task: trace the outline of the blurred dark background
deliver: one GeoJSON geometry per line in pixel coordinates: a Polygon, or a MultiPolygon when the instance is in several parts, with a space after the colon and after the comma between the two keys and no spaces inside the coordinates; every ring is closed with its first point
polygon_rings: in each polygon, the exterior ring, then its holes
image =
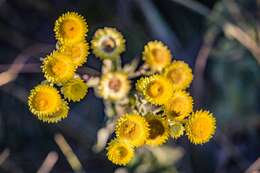
{"type": "MultiPolygon", "coordinates": [[[[157,39],[162,41],[168,45],[175,59],[186,61],[193,69],[195,76],[191,91],[195,99],[195,109],[206,108],[212,111],[216,117],[218,123],[217,132],[212,141],[202,146],[190,145],[185,136],[176,141],[170,140],[169,147],[181,146],[184,150],[184,156],[173,166],[181,173],[238,173],[242,172],[253,173],[252,169],[260,169],[260,161],[254,163],[260,155],[260,70],[259,66],[260,62],[260,0],[254,0],[158,0],[0,0],[0,173],[35,173],[43,163],[47,155],[52,151],[57,152],[59,158],[50,172],[57,173],[69,173],[76,172],[67,161],[54,139],[54,135],[58,133],[62,134],[79,159],[86,173],[106,173],[114,172],[118,167],[113,165],[106,159],[105,152],[94,153],[91,147],[95,144],[97,130],[105,125],[102,99],[97,99],[91,89],[86,99],[78,103],[72,103],[69,117],[57,124],[47,124],[37,120],[29,111],[27,105],[27,97],[30,90],[43,80],[43,76],[34,65],[40,62],[39,59],[47,54],[55,47],[55,41],[53,27],[55,20],[63,13],[69,11],[75,11],[86,17],[89,26],[89,30],[87,40],[90,40],[97,28],[107,26],[115,27],[122,32],[127,42],[127,50],[123,55],[123,62],[128,63],[134,58],[140,56],[146,41],[157,39]],[[12,62],[17,64],[26,62],[24,67],[14,66],[10,69],[12,62]],[[19,72],[15,77],[8,74],[16,74],[17,68],[19,72]]],[[[100,70],[101,62],[91,54],[87,62],[88,67],[100,70]]],[[[133,169],[129,169],[129,172],[138,172],[133,169]]],[[[158,169],[153,172],[163,172],[158,169]]]]}

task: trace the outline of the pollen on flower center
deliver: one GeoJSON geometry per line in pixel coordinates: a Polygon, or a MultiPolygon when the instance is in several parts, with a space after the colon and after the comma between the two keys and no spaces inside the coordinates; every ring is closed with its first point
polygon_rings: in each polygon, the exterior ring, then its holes
{"type": "Polygon", "coordinates": [[[77,31],[78,26],[77,22],[73,21],[75,20],[67,19],[69,20],[66,20],[62,23],[61,28],[62,34],[63,32],[64,37],[71,38],[75,37],[76,34],[77,36],[78,29],[77,31]]]}
{"type": "Polygon", "coordinates": [[[163,52],[159,49],[156,48],[151,51],[151,52],[153,56],[155,61],[159,63],[164,61],[165,59],[163,56],[163,52]]]}
{"type": "Polygon", "coordinates": [[[156,97],[160,95],[164,90],[163,86],[159,83],[155,81],[153,82],[151,82],[151,83],[148,87],[147,89],[148,95],[152,97],[156,97]]]}
{"type": "Polygon", "coordinates": [[[127,156],[128,152],[126,148],[121,146],[120,146],[116,148],[118,149],[117,150],[116,153],[118,158],[123,158],[127,156]]]}
{"type": "Polygon", "coordinates": [[[182,81],[182,72],[178,69],[172,69],[168,74],[168,78],[172,80],[173,82],[178,84],[179,83],[182,81]]]}
{"type": "Polygon", "coordinates": [[[58,61],[54,62],[51,66],[51,72],[52,70],[53,74],[58,75],[62,75],[64,73],[63,69],[65,65],[66,67],[66,64],[61,61],[58,61]]]}
{"type": "Polygon", "coordinates": [[[164,132],[165,131],[164,128],[163,124],[158,120],[157,119],[153,119],[149,121],[148,120],[148,124],[153,128],[150,129],[150,133],[149,137],[150,139],[154,139],[158,136],[162,135],[164,132]]]}
{"type": "Polygon", "coordinates": [[[107,38],[103,40],[101,44],[102,48],[102,50],[108,53],[112,53],[116,48],[116,41],[111,37],[107,37],[107,38]]]}
{"type": "Polygon", "coordinates": [[[122,84],[120,80],[116,78],[114,78],[110,80],[108,86],[109,84],[109,88],[114,91],[117,92],[120,90],[122,84]]]}
{"type": "Polygon", "coordinates": [[[135,122],[131,121],[127,121],[123,123],[122,126],[122,132],[121,132],[125,137],[130,138],[134,138],[137,134],[138,130],[139,132],[138,128],[139,129],[137,124],[135,122]]]}
{"type": "Polygon", "coordinates": [[[43,110],[47,109],[49,107],[49,103],[47,98],[49,97],[45,94],[47,93],[38,93],[37,95],[36,93],[35,100],[35,106],[37,109],[42,111],[43,110]]]}

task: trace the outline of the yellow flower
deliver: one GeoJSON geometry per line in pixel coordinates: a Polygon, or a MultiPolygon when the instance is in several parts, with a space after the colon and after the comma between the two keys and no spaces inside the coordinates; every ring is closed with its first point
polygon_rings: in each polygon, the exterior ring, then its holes
{"type": "Polygon", "coordinates": [[[178,122],[172,122],[170,125],[170,134],[172,138],[177,139],[183,135],[184,133],[185,128],[184,127],[182,123],[178,122]]]}
{"type": "Polygon", "coordinates": [[[89,46],[87,42],[86,41],[82,41],[71,45],[65,44],[61,46],[60,51],[66,55],[71,59],[74,66],[77,67],[81,66],[87,61],[87,57],[89,53],[89,46]]]}
{"type": "Polygon", "coordinates": [[[169,130],[167,121],[162,117],[158,115],[154,115],[150,114],[146,116],[146,121],[148,122],[150,131],[149,130],[149,135],[146,141],[146,144],[153,146],[158,146],[164,143],[165,143],[169,136],[169,130]]]}
{"type": "Polygon", "coordinates": [[[67,12],[57,19],[55,23],[54,30],[56,39],[62,44],[72,44],[81,41],[85,39],[85,36],[88,30],[88,28],[87,24],[85,20],[82,16],[75,12],[67,12]]]}
{"type": "Polygon", "coordinates": [[[75,78],[71,79],[62,86],[61,90],[65,98],[71,101],[71,100],[75,102],[75,101],[79,101],[85,97],[87,93],[88,87],[87,85],[82,79],[78,78],[75,78]]]}
{"type": "Polygon", "coordinates": [[[173,63],[164,69],[163,75],[169,79],[173,84],[174,90],[182,90],[188,88],[192,81],[193,77],[192,71],[190,67],[185,62],[181,61],[173,61],[173,63]]]}
{"type": "Polygon", "coordinates": [[[126,140],[127,142],[132,144],[132,145],[137,147],[142,145],[144,144],[149,132],[148,131],[148,124],[145,119],[145,118],[137,114],[125,114],[117,120],[115,129],[116,135],[119,139],[126,140]]]}
{"type": "Polygon", "coordinates": [[[119,72],[108,72],[110,73],[103,74],[100,81],[98,88],[98,93],[102,98],[114,101],[119,100],[127,96],[131,86],[130,85],[130,80],[129,82],[128,77],[125,73],[119,72]]]}
{"type": "Polygon", "coordinates": [[[53,53],[45,58],[43,62],[42,69],[43,72],[45,77],[49,82],[58,83],[63,83],[73,77],[75,69],[75,67],[72,62],[70,58],[66,55],[62,53],[55,51],[53,53]]]}
{"type": "Polygon", "coordinates": [[[149,77],[143,78],[138,82],[136,87],[144,96],[147,101],[151,103],[156,105],[160,105],[164,104],[171,98],[173,93],[173,89],[170,81],[166,78],[162,76],[158,75],[154,75],[149,77]]]}
{"type": "Polygon", "coordinates": [[[52,114],[56,112],[60,109],[61,103],[61,98],[56,88],[46,85],[38,85],[33,89],[32,89],[28,98],[28,103],[30,111],[40,119],[42,119],[42,117],[45,117],[52,114]]]}
{"type": "Polygon", "coordinates": [[[112,28],[106,27],[102,29],[98,29],[95,33],[93,38],[91,42],[91,46],[93,50],[93,53],[98,57],[102,59],[111,59],[118,58],[121,53],[125,50],[125,41],[121,33],[114,28],[112,28]]]}
{"type": "Polygon", "coordinates": [[[56,123],[62,120],[63,119],[65,119],[68,115],[69,108],[67,102],[63,100],[62,101],[61,106],[59,110],[52,114],[45,116],[39,117],[39,119],[45,122],[52,123],[56,123]]]}
{"type": "Polygon", "coordinates": [[[193,108],[193,101],[192,97],[187,93],[189,92],[181,91],[175,91],[172,96],[165,105],[165,110],[167,117],[169,120],[173,120],[180,121],[187,117],[192,112],[193,108]]]}
{"type": "Polygon", "coordinates": [[[132,145],[127,142],[123,140],[114,139],[108,144],[107,151],[107,155],[108,159],[114,163],[114,164],[121,165],[125,165],[129,163],[132,159],[134,156],[134,149],[132,145]]]}
{"type": "Polygon", "coordinates": [[[185,128],[188,138],[192,143],[197,144],[202,144],[208,142],[212,137],[215,132],[216,126],[216,121],[212,114],[213,113],[211,113],[207,111],[199,110],[201,111],[197,111],[192,114],[186,123],[185,128]]]}
{"type": "Polygon", "coordinates": [[[170,64],[171,60],[171,54],[169,50],[166,45],[159,41],[149,41],[145,47],[144,46],[143,57],[144,61],[146,62],[153,71],[162,71],[164,67],[165,67],[170,64]]]}

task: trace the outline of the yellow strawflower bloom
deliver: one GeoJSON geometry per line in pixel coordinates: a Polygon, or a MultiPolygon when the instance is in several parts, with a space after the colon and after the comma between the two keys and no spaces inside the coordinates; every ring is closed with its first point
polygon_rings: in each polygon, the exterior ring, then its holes
{"type": "Polygon", "coordinates": [[[147,43],[148,44],[144,47],[143,56],[143,60],[144,60],[146,64],[148,64],[152,71],[162,71],[166,66],[170,64],[171,60],[171,56],[172,58],[170,51],[167,47],[166,45],[159,41],[151,41],[147,43]]]}
{"type": "Polygon", "coordinates": [[[193,77],[192,71],[188,64],[187,64],[183,61],[173,61],[172,64],[165,68],[164,72],[163,70],[163,75],[169,79],[173,84],[174,90],[182,90],[188,88],[192,81],[193,77]]]}
{"type": "Polygon", "coordinates": [[[114,28],[106,27],[102,29],[98,29],[95,33],[93,38],[91,42],[91,46],[93,50],[93,53],[98,57],[102,59],[111,59],[118,58],[120,54],[124,51],[125,51],[125,41],[121,33],[114,28]]]}
{"type": "Polygon", "coordinates": [[[38,85],[33,89],[32,89],[28,98],[28,103],[30,111],[40,119],[44,119],[43,118],[56,112],[60,109],[61,105],[61,98],[57,89],[48,85],[40,85],[42,84],[38,85]]]}
{"type": "Polygon", "coordinates": [[[146,141],[146,144],[153,146],[158,146],[166,142],[169,136],[169,130],[168,123],[165,118],[161,117],[161,116],[149,114],[149,115],[146,116],[146,121],[148,122],[150,131],[149,130],[149,135],[146,141]]]}
{"type": "Polygon", "coordinates": [[[61,46],[60,51],[69,57],[70,57],[71,60],[74,66],[77,67],[82,66],[85,62],[86,64],[88,53],[89,55],[89,46],[87,42],[85,41],[81,41],[74,44],[65,44],[61,46]]]}
{"type": "Polygon", "coordinates": [[[70,101],[75,101],[73,102],[79,101],[85,97],[87,93],[88,87],[87,85],[82,79],[78,78],[72,78],[62,86],[61,91],[63,93],[64,97],[70,101]]]}
{"type": "Polygon", "coordinates": [[[173,89],[170,81],[166,78],[162,76],[158,75],[153,75],[148,77],[142,78],[136,83],[136,87],[138,91],[142,93],[146,100],[151,103],[157,105],[162,105],[166,103],[172,96],[173,93],[173,89]]]}
{"type": "Polygon", "coordinates": [[[76,43],[85,39],[85,36],[88,30],[88,28],[87,24],[85,20],[82,16],[75,12],[67,12],[57,19],[55,23],[54,30],[56,39],[62,44],[71,44],[76,43]]]}
{"type": "Polygon", "coordinates": [[[108,159],[114,163],[114,164],[121,165],[125,165],[129,163],[132,159],[134,156],[134,150],[133,146],[129,143],[123,140],[114,139],[108,144],[107,151],[107,155],[108,159]]]}
{"type": "Polygon", "coordinates": [[[148,124],[145,119],[145,118],[137,114],[125,114],[118,119],[116,123],[116,127],[115,129],[116,135],[118,138],[119,139],[125,140],[129,143],[136,147],[140,146],[144,144],[149,132],[148,125],[148,124]]]}
{"type": "Polygon", "coordinates": [[[171,137],[175,139],[177,139],[183,135],[184,133],[185,128],[184,127],[182,123],[178,122],[171,122],[170,127],[168,128],[170,128],[169,132],[171,137]]]}
{"type": "Polygon", "coordinates": [[[74,76],[75,67],[72,62],[69,56],[66,55],[57,51],[54,51],[53,53],[45,58],[43,62],[42,69],[43,72],[45,77],[49,82],[56,83],[63,83],[70,79],[74,76]]]}
{"type": "Polygon", "coordinates": [[[66,101],[62,100],[61,106],[59,110],[52,114],[45,116],[39,117],[39,119],[45,122],[52,123],[56,123],[62,120],[63,119],[64,119],[68,116],[69,106],[68,108],[68,103],[66,101]]]}
{"type": "Polygon", "coordinates": [[[165,112],[169,120],[175,120],[180,121],[187,117],[192,112],[193,108],[193,100],[189,93],[184,91],[178,91],[174,92],[172,97],[165,103],[165,112]]]}
{"type": "Polygon", "coordinates": [[[186,134],[191,143],[198,144],[202,144],[207,142],[211,139],[215,132],[216,126],[216,121],[211,112],[201,110],[193,113],[187,121],[185,126],[186,134]]]}
{"type": "Polygon", "coordinates": [[[125,73],[117,71],[118,72],[110,72],[102,75],[98,87],[98,93],[102,98],[114,101],[122,99],[126,97],[127,96],[131,86],[130,85],[130,80],[129,82],[128,77],[125,73]]]}

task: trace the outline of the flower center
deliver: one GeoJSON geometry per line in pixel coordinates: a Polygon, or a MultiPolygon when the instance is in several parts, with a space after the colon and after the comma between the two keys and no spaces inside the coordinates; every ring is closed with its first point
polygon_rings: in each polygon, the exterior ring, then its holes
{"type": "Polygon", "coordinates": [[[73,46],[71,49],[71,54],[72,58],[76,60],[79,59],[82,53],[81,49],[79,45],[75,45],[77,46],[73,46]]]}
{"type": "Polygon", "coordinates": [[[101,46],[103,51],[108,53],[112,53],[116,48],[117,44],[116,46],[116,42],[112,37],[108,37],[102,41],[101,46]]]}
{"type": "Polygon", "coordinates": [[[58,61],[54,62],[51,66],[51,70],[53,74],[59,76],[64,74],[64,69],[66,68],[66,64],[60,61],[58,61]]]}
{"type": "Polygon", "coordinates": [[[122,82],[117,78],[112,78],[109,82],[108,87],[109,85],[109,88],[115,92],[118,92],[120,89],[122,85],[122,82]]]}
{"type": "Polygon", "coordinates": [[[163,86],[158,82],[154,81],[148,86],[148,90],[147,91],[149,96],[154,97],[158,97],[164,90],[163,86]]]}
{"type": "Polygon", "coordinates": [[[210,132],[211,132],[210,125],[211,124],[207,121],[202,121],[198,120],[195,122],[193,122],[191,129],[193,135],[199,138],[204,139],[208,137],[210,132]]]}
{"type": "Polygon", "coordinates": [[[120,158],[122,159],[127,156],[128,152],[126,148],[122,146],[118,146],[120,147],[117,147],[116,151],[116,155],[120,158]]]}
{"type": "Polygon", "coordinates": [[[41,110],[39,111],[43,111],[47,109],[48,109],[49,105],[50,105],[49,98],[50,96],[46,93],[39,93],[35,95],[35,105],[36,109],[41,110]]]}
{"type": "Polygon", "coordinates": [[[163,134],[165,131],[163,124],[162,125],[161,121],[154,119],[148,121],[150,129],[149,139],[150,137],[150,139],[154,139],[158,137],[159,136],[163,135],[163,134]]]}
{"type": "Polygon", "coordinates": [[[151,52],[154,58],[154,59],[157,63],[161,63],[165,61],[165,57],[163,51],[159,49],[156,48],[151,51],[151,52]]]}
{"type": "Polygon", "coordinates": [[[72,38],[76,36],[78,32],[78,27],[79,27],[77,22],[71,19],[68,19],[66,20],[62,23],[61,28],[62,33],[65,38],[72,38]]]}
{"type": "Polygon", "coordinates": [[[137,124],[135,122],[131,121],[127,120],[129,121],[124,122],[122,125],[122,131],[121,129],[122,136],[126,137],[127,138],[135,138],[138,133],[139,130],[137,129],[139,129],[137,124]]]}
{"type": "Polygon", "coordinates": [[[182,78],[182,74],[181,69],[173,69],[167,74],[169,75],[167,75],[169,79],[171,79],[173,83],[177,83],[175,84],[181,83],[183,76],[182,78]]]}

